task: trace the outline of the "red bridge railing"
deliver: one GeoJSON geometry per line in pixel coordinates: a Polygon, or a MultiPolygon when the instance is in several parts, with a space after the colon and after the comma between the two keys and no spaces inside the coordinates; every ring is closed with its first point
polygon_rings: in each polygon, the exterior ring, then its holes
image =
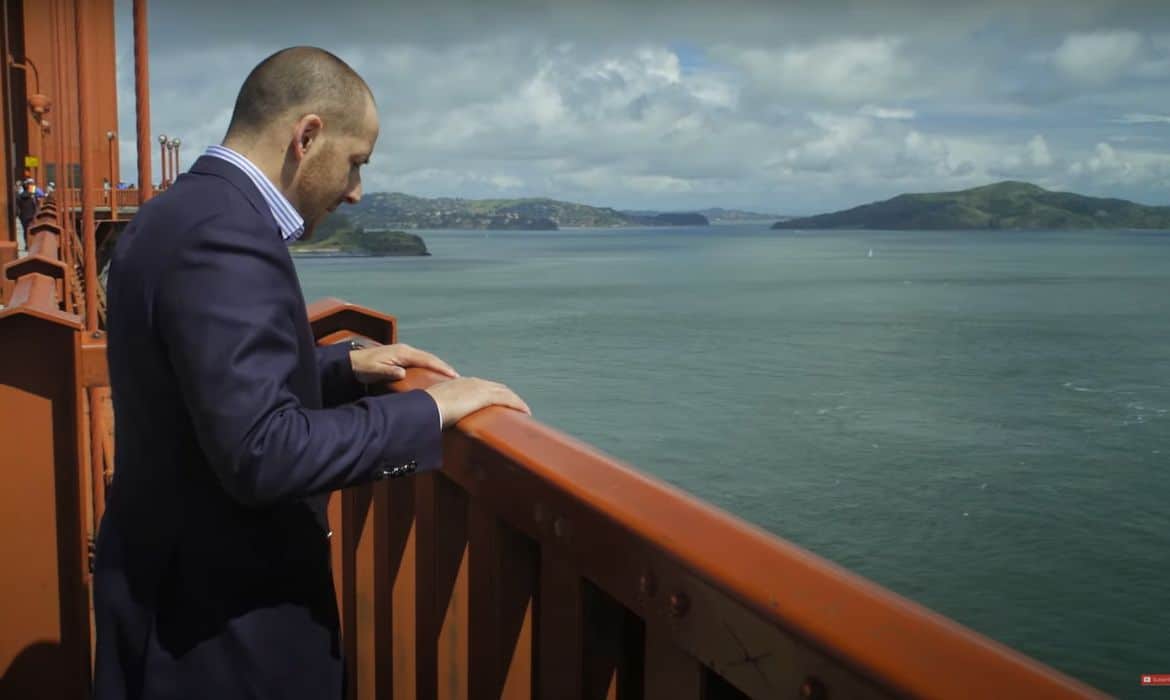
{"type": "Polygon", "coordinates": [[[90,546],[105,504],[105,486],[112,471],[112,441],[101,438],[112,433],[103,333],[84,331],[83,254],[72,217],[60,214],[51,196],[28,229],[28,255],[3,264],[7,304],[0,312],[0,438],[6,485],[0,492],[0,557],[4,567],[0,607],[5,632],[0,635],[0,695],[7,697],[86,697],[89,688],[91,643],[89,567],[90,546]]]}
{"type": "MultiPolygon", "coordinates": [[[[330,499],[334,566],[352,698],[717,698],[992,697],[1067,698],[1101,697],[1100,693],[518,413],[495,407],[466,418],[444,436],[444,468],[439,472],[345,490],[330,499]]],[[[11,303],[0,316],[0,439],[19,468],[8,470],[0,499],[0,559],[8,563],[0,619],[7,620],[0,656],[12,659],[3,686],[54,692],[57,697],[84,697],[89,686],[91,642],[89,571],[90,542],[102,512],[114,448],[104,342],[64,308],[56,233],[45,228],[34,235],[36,253],[6,267],[16,280],[11,303]]],[[[328,299],[309,308],[318,342],[392,343],[397,339],[393,317],[328,299]]],[[[389,390],[424,388],[440,377],[413,369],[389,390]]]]}
{"type": "MultiPolygon", "coordinates": [[[[875,697],[974,698],[1011,697],[1046,698],[1101,697],[1097,691],[736,518],[517,412],[493,407],[467,418],[445,437],[442,471],[336,493],[331,503],[335,570],[354,697],[587,698],[842,698],[875,697]]],[[[334,300],[315,303],[309,311],[319,342],[395,342],[394,318],[334,300]]],[[[440,376],[412,369],[392,390],[424,389],[440,376]]]]}
{"type": "MultiPolygon", "coordinates": [[[[443,471],[348,490],[332,496],[333,552],[352,698],[696,698],[1009,697],[1050,698],[1097,697],[1098,692],[517,413],[492,408],[467,418],[445,436],[443,471]]],[[[67,178],[30,227],[29,255],[18,259],[13,241],[0,241],[0,444],[6,486],[0,490],[0,622],[0,696],[81,698],[89,696],[92,644],[90,569],[91,543],[103,513],[114,448],[97,257],[99,224],[94,211],[105,207],[113,218],[140,201],[137,190],[80,190],[67,178]]],[[[47,160],[61,164],[76,150],[83,173],[98,173],[87,70],[90,40],[113,41],[86,33],[91,2],[51,3],[72,8],[72,25],[54,29],[54,84],[58,86],[47,160]]],[[[309,313],[319,342],[395,342],[394,318],[337,301],[314,304],[309,313]]],[[[144,1],[134,1],[139,182],[151,194],[144,1]]],[[[163,141],[162,190],[177,176],[178,139],[163,141]]],[[[414,369],[389,391],[426,387],[439,377],[414,369]]],[[[9,94],[19,106],[36,96],[9,94]]]]}

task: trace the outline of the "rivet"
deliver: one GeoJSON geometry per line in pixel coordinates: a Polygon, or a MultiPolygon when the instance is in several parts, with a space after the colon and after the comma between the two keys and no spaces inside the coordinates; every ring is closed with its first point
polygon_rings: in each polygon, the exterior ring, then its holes
{"type": "Polygon", "coordinates": [[[827,692],[824,686],[819,679],[813,676],[808,676],[800,687],[800,695],[803,700],[826,700],[827,696],[827,692]]]}
{"type": "Polygon", "coordinates": [[[690,604],[689,598],[683,592],[676,592],[671,594],[669,601],[670,610],[672,615],[676,617],[681,617],[687,614],[690,604]]]}
{"type": "Polygon", "coordinates": [[[651,571],[647,570],[641,574],[639,581],[639,588],[642,594],[648,596],[652,596],[656,593],[657,587],[657,582],[654,575],[651,571]]]}

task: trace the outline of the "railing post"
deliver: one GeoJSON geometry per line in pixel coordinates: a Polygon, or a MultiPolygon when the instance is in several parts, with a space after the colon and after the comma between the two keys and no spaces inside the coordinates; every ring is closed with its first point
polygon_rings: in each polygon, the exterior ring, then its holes
{"type": "MultiPolygon", "coordinates": [[[[13,194],[9,179],[16,170],[10,160],[11,151],[10,138],[13,117],[9,113],[11,98],[10,72],[4,69],[0,74],[0,135],[4,140],[6,146],[0,149],[0,173],[4,173],[4,187],[0,188],[0,212],[4,212],[0,219],[0,245],[12,243],[15,249],[17,234],[15,227],[11,198],[13,194]]],[[[0,17],[0,31],[3,31],[3,38],[0,38],[0,54],[8,54],[8,17],[0,17]]],[[[5,285],[0,281],[0,304],[6,303],[5,285]]],[[[0,248],[0,264],[9,260],[3,257],[3,248],[0,248]]]]}
{"type": "Polygon", "coordinates": [[[150,116],[150,107],[148,50],[147,0],[133,0],[133,19],[136,111],[136,128],[138,168],[138,204],[142,205],[153,196],[153,189],[151,169],[150,116]]]}
{"type": "Polygon", "coordinates": [[[88,697],[90,690],[90,622],[86,579],[87,551],[83,525],[85,512],[81,474],[81,392],[77,376],[79,319],[54,308],[51,279],[30,272],[18,286],[19,303],[0,312],[0,422],[0,444],[3,450],[5,487],[0,490],[0,556],[6,571],[0,578],[0,614],[5,630],[0,636],[0,668],[5,670],[0,686],[5,697],[88,697]]]}
{"type": "Polygon", "coordinates": [[[167,136],[164,134],[158,137],[160,148],[160,179],[159,190],[165,190],[167,187],[167,181],[169,169],[167,163],[167,147],[168,141],[167,136]]]}
{"type": "MultiPolygon", "coordinates": [[[[417,567],[417,531],[414,525],[414,481],[363,486],[332,494],[329,505],[333,566],[345,654],[349,698],[415,697],[416,680],[417,596],[419,571],[417,567]]],[[[395,339],[395,319],[329,299],[313,304],[308,311],[315,339],[328,344],[332,335],[347,331],[390,343],[395,339]]]]}
{"type": "Polygon", "coordinates": [[[78,2],[75,7],[75,23],[77,47],[77,73],[78,113],[80,144],[80,156],[82,172],[81,183],[82,230],[85,273],[85,327],[88,332],[96,332],[99,327],[99,312],[97,298],[98,277],[95,232],[93,184],[96,180],[92,149],[93,139],[90,130],[90,106],[87,98],[89,81],[87,61],[88,51],[87,2],[78,2]]]}
{"type": "Polygon", "coordinates": [[[111,130],[106,133],[108,145],[108,180],[109,184],[108,195],[110,210],[109,218],[113,221],[118,221],[117,183],[117,174],[115,166],[115,150],[117,147],[117,141],[115,132],[111,130]]]}
{"type": "MultiPolygon", "coordinates": [[[[18,253],[18,244],[14,241],[0,240],[0,269],[3,269],[7,264],[16,260],[18,253]]],[[[14,282],[6,278],[0,280],[0,305],[7,304],[12,292],[14,282]]]]}

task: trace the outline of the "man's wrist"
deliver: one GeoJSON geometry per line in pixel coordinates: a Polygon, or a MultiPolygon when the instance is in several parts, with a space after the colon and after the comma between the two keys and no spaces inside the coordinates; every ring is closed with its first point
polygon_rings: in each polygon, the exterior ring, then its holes
{"type": "Polygon", "coordinates": [[[369,395],[369,385],[363,380],[355,361],[355,353],[362,349],[362,345],[355,339],[351,339],[348,343],[350,348],[349,355],[351,370],[356,381],[363,386],[365,394],[369,395]]]}

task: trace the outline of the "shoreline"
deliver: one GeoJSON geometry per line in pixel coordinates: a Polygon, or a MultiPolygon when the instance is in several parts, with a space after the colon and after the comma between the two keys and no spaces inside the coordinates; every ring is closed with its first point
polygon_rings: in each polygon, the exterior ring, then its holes
{"type": "Polygon", "coordinates": [[[672,229],[714,227],[720,226],[775,223],[776,219],[762,219],[764,220],[726,221],[714,221],[707,224],[657,225],[624,224],[606,225],[560,225],[555,229],[505,228],[464,227],[448,228],[419,228],[396,226],[387,227],[406,232],[422,232],[426,231],[437,232],[468,231],[498,232],[503,231],[552,232],[563,230],[592,229],[672,229]]]}
{"type": "Polygon", "coordinates": [[[335,257],[358,258],[401,257],[427,257],[431,256],[431,252],[413,253],[394,253],[381,255],[377,255],[353,251],[345,251],[338,248],[327,248],[311,250],[298,250],[290,248],[290,254],[294,257],[316,258],[335,257]]]}

